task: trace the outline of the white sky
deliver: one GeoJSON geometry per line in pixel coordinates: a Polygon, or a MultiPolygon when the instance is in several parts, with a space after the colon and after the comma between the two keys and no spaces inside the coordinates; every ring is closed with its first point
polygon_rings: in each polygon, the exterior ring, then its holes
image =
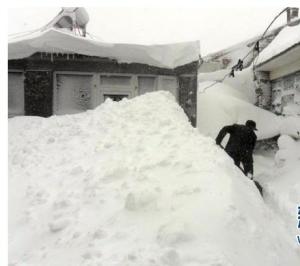
{"type": "MultiPolygon", "coordinates": [[[[179,6],[175,4],[169,7],[165,7],[141,6],[141,5],[122,7],[117,6],[95,7],[87,7],[90,18],[87,28],[88,32],[107,42],[116,42],[145,44],[164,43],[200,40],[201,50],[201,55],[203,56],[209,53],[223,49],[229,46],[261,34],[272,20],[274,16],[280,12],[287,5],[263,6],[249,7],[229,4],[227,7],[198,6],[179,6]]],[[[8,8],[8,34],[36,29],[44,25],[60,11],[60,7],[48,7],[30,8],[8,8]]],[[[286,14],[283,14],[275,25],[283,24],[286,20],[286,14]]]]}

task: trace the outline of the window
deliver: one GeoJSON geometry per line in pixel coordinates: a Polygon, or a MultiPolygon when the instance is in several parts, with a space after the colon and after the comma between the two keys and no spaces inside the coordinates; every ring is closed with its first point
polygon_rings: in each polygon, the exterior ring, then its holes
{"type": "Polygon", "coordinates": [[[108,98],[109,98],[113,101],[117,101],[116,102],[120,101],[124,98],[128,98],[128,95],[126,94],[104,94],[104,101],[108,98]]]}
{"type": "Polygon", "coordinates": [[[155,90],[155,81],[156,81],[155,77],[138,77],[138,87],[139,91],[138,94],[140,95],[144,94],[148,92],[151,92],[155,90]]]}

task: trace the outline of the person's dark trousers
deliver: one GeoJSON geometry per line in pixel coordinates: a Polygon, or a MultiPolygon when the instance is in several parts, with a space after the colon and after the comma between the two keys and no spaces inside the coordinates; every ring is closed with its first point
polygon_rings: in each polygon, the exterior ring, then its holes
{"type": "Polygon", "coordinates": [[[249,172],[252,176],[253,174],[253,162],[245,161],[247,162],[243,161],[242,161],[244,172],[244,174],[247,176],[249,172]]]}
{"type": "Polygon", "coordinates": [[[253,161],[252,156],[248,154],[244,154],[244,156],[242,156],[238,153],[236,153],[231,151],[227,151],[226,149],[227,154],[233,159],[235,165],[238,166],[244,173],[246,177],[249,173],[253,175],[253,161]],[[243,170],[240,165],[242,162],[243,168],[243,170]]]}
{"type": "Polygon", "coordinates": [[[239,167],[240,167],[241,159],[239,154],[234,152],[225,150],[229,156],[233,159],[235,165],[239,167]]]}
{"type": "Polygon", "coordinates": [[[241,158],[241,161],[243,165],[244,173],[246,176],[250,173],[253,177],[253,160],[252,153],[246,151],[245,154],[244,152],[241,158]]]}

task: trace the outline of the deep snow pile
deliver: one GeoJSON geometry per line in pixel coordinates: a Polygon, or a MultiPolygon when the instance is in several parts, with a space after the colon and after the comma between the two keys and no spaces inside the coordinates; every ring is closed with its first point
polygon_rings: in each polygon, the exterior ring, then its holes
{"type": "Polygon", "coordinates": [[[89,265],[171,265],[221,265],[266,266],[299,265],[300,260],[292,246],[288,232],[265,205],[253,183],[244,177],[224,152],[216,147],[212,139],[200,135],[196,129],[192,128],[182,110],[168,92],[156,92],[116,103],[107,101],[96,109],[81,114],[47,118],[27,117],[18,117],[9,120],[9,257],[10,265],[18,266],[89,265]]]}
{"type": "Polygon", "coordinates": [[[148,64],[154,66],[172,68],[198,60],[199,56],[199,41],[177,43],[161,45],[149,45],[127,44],[118,43],[116,44],[104,42],[75,35],[65,30],[54,28],[50,28],[45,30],[40,30],[24,35],[12,37],[8,43],[8,60],[25,58],[37,52],[54,53],[60,53],[81,54],[90,56],[107,57],[115,59],[119,62],[148,64]]]}
{"type": "Polygon", "coordinates": [[[300,140],[296,141],[288,135],[281,135],[278,140],[278,146],[279,148],[275,155],[268,156],[268,154],[259,155],[255,156],[255,160],[256,176],[264,188],[265,193],[264,198],[266,203],[274,209],[282,218],[285,223],[286,228],[292,232],[289,234],[295,238],[294,244],[297,246],[296,235],[299,235],[299,230],[297,227],[297,216],[298,212],[297,207],[300,202],[300,193],[299,195],[300,185],[299,175],[300,171],[300,140]]]}
{"type": "Polygon", "coordinates": [[[243,124],[250,119],[256,121],[258,130],[256,133],[259,139],[269,138],[280,134],[280,130],[281,118],[270,112],[257,107],[243,99],[243,93],[238,90],[223,83],[219,83],[210,88],[205,91],[202,90],[213,83],[208,81],[207,81],[198,84],[197,107],[197,122],[198,128],[201,133],[215,138],[222,127],[226,125],[236,123],[243,124]]]}
{"type": "Polygon", "coordinates": [[[256,121],[258,130],[256,133],[259,139],[266,139],[280,135],[288,135],[300,139],[300,116],[292,116],[288,117],[278,116],[271,112],[258,107],[249,102],[247,94],[244,90],[240,90],[236,87],[233,87],[223,83],[218,83],[212,87],[208,87],[215,82],[211,81],[206,81],[198,83],[197,106],[197,127],[201,133],[214,138],[216,137],[219,131],[223,126],[236,123],[243,124],[250,119],[256,121]]]}
{"type": "MultiPolygon", "coordinates": [[[[198,82],[204,84],[205,81],[211,82],[212,81],[219,81],[223,80],[222,84],[229,85],[225,89],[231,87],[230,91],[226,92],[232,95],[234,90],[234,96],[253,104],[256,102],[256,98],[255,87],[253,80],[253,71],[251,66],[240,71],[235,72],[235,78],[228,77],[224,80],[224,76],[228,74],[228,69],[225,69],[212,72],[204,73],[198,73],[198,82]]],[[[199,86],[199,90],[202,90],[203,87],[199,86]]],[[[210,91],[215,88],[211,87],[210,91]]]]}

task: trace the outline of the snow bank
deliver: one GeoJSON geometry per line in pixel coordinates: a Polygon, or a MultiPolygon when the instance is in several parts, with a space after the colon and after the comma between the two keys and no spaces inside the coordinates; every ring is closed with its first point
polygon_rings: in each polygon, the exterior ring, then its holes
{"type": "MultiPolygon", "coordinates": [[[[238,98],[251,103],[255,103],[256,99],[255,88],[253,80],[253,75],[251,67],[247,67],[243,71],[239,71],[235,72],[235,77],[233,78],[227,77],[222,83],[229,86],[223,86],[225,91],[229,90],[228,93],[238,98]]],[[[206,81],[221,81],[224,77],[229,72],[228,68],[223,70],[219,70],[214,72],[202,73],[198,73],[198,80],[200,83],[206,81]]]]}
{"type": "Polygon", "coordinates": [[[183,111],[169,92],[156,92],[116,103],[108,100],[95,110],[76,115],[54,116],[50,118],[20,117],[9,119],[9,263],[14,266],[93,265],[166,265],[172,266],[203,265],[223,265],[264,266],[299,265],[300,259],[291,247],[286,230],[266,207],[253,183],[244,177],[224,152],[215,145],[213,140],[199,134],[197,130],[191,127],[183,111]]]}
{"type": "Polygon", "coordinates": [[[284,51],[293,46],[300,43],[300,23],[299,25],[293,26],[287,26],[282,30],[280,32],[272,42],[260,53],[256,63],[260,64],[267,61],[268,60],[284,51]]]}
{"type": "Polygon", "coordinates": [[[265,139],[280,135],[288,135],[300,139],[300,116],[290,116],[288,117],[278,116],[271,112],[258,107],[249,102],[248,97],[243,90],[240,90],[223,83],[218,83],[212,87],[206,88],[215,82],[211,81],[207,81],[198,83],[197,108],[197,127],[202,134],[215,138],[222,127],[226,125],[235,124],[233,123],[243,124],[250,119],[256,122],[258,130],[256,133],[259,139],[265,139]]]}
{"type": "Polygon", "coordinates": [[[229,86],[222,83],[219,83],[203,92],[203,89],[213,83],[211,82],[203,82],[198,84],[197,107],[197,127],[201,133],[215,138],[222,127],[226,125],[235,124],[233,123],[243,124],[250,119],[256,121],[258,130],[256,133],[259,139],[266,139],[280,134],[280,127],[281,119],[274,114],[270,112],[257,107],[243,99],[240,92],[229,86]]]}
{"type": "Polygon", "coordinates": [[[152,45],[120,44],[115,44],[102,42],[74,35],[74,34],[61,30],[51,28],[44,31],[38,31],[25,36],[10,39],[8,43],[8,59],[19,59],[28,57],[37,52],[58,53],[76,53],[91,56],[107,57],[115,59],[119,62],[133,63],[141,63],[161,67],[173,68],[198,60],[200,51],[199,45],[199,41],[161,45],[152,45]]]}
{"type": "Polygon", "coordinates": [[[300,117],[298,116],[291,116],[289,117],[282,117],[282,120],[280,126],[280,131],[281,135],[288,135],[296,139],[300,139],[300,117]]]}
{"type": "Polygon", "coordinates": [[[296,141],[288,135],[282,135],[278,140],[278,145],[279,149],[275,155],[275,160],[273,154],[269,160],[264,156],[255,156],[255,163],[257,170],[259,180],[263,185],[265,193],[264,195],[265,201],[282,219],[286,228],[290,231],[289,235],[293,238],[295,247],[299,250],[299,245],[297,244],[296,235],[299,235],[299,230],[297,227],[297,214],[298,212],[297,207],[300,201],[300,193],[299,195],[300,183],[299,177],[300,169],[300,140],[296,141]]]}

